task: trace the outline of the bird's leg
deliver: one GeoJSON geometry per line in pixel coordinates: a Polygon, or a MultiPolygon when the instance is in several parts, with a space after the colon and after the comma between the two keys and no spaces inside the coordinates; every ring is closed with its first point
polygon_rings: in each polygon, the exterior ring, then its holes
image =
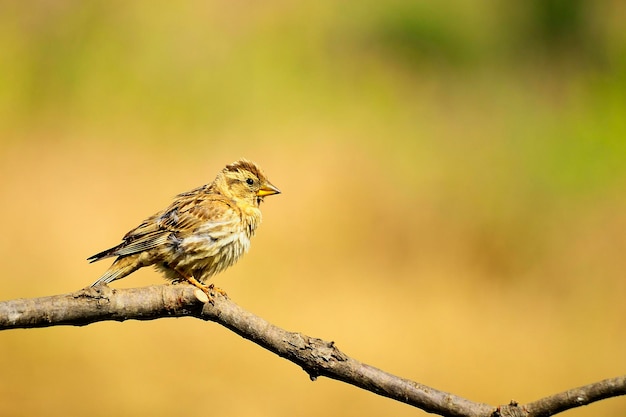
{"type": "Polygon", "coordinates": [[[207,295],[209,302],[213,303],[213,298],[211,293],[217,293],[223,296],[227,296],[226,292],[214,286],[213,284],[209,285],[205,285],[198,280],[191,274],[182,273],[182,272],[173,267],[168,265],[168,270],[174,274],[175,274],[174,282],[185,282],[185,281],[203,291],[207,295]]]}
{"type": "Polygon", "coordinates": [[[215,284],[205,285],[200,282],[192,276],[186,276],[185,279],[187,282],[203,291],[207,296],[209,298],[209,302],[213,303],[213,298],[210,292],[215,292],[221,295],[226,297],[227,295],[225,291],[219,288],[213,285],[215,284]]]}
{"type": "Polygon", "coordinates": [[[210,287],[201,283],[196,279],[192,276],[185,276],[185,280],[192,285],[198,288],[204,292],[209,298],[211,302],[212,298],[209,292],[210,292],[210,287]]]}

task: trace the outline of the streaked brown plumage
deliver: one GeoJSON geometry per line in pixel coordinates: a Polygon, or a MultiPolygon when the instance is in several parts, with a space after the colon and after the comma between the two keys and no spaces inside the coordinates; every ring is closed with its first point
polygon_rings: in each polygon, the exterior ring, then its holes
{"type": "Polygon", "coordinates": [[[142,267],[153,265],[164,273],[166,279],[174,281],[187,281],[199,287],[208,294],[208,288],[204,284],[210,277],[234,264],[249,248],[250,240],[261,221],[260,204],[265,196],[281,193],[278,189],[270,183],[259,167],[252,162],[242,159],[226,166],[211,183],[178,195],[170,206],[148,218],[124,236],[121,244],[92,256],[88,260],[93,262],[110,257],[118,257],[111,266],[92,286],[108,283],[123,278],[142,267]]]}

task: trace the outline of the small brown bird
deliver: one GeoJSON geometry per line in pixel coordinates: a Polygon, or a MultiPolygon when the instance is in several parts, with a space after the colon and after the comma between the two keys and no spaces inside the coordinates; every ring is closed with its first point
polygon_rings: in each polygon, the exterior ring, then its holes
{"type": "Polygon", "coordinates": [[[123,278],[142,267],[153,265],[164,273],[166,279],[176,282],[187,281],[201,289],[208,295],[211,287],[204,284],[209,278],[231,266],[249,249],[250,240],[261,221],[261,212],[259,207],[265,196],[279,194],[280,190],[270,183],[260,168],[252,162],[242,159],[226,166],[211,183],[178,195],[170,206],[148,218],[124,236],[121,244],[92,256],[88,260],[93,262],[110,257],[118,257],[110,267],[91,287],[123,278]]]}

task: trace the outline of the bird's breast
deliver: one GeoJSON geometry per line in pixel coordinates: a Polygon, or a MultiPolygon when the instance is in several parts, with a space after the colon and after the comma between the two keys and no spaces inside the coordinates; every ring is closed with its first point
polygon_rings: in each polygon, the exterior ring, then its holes
{"type": "Polygon", "coordinates": [[[177,267],[180,271],[190,271],[194,276],[206,278],[222,271],[235,263],[244,254],[250,249],[250,241],[260,221],[260,211],[256,210],[253,215],[249,215],[244,211],[241,217],[219,222],[209,222],[199,227],[191,234],[180,239],[176,250],[178,254],[177,267]]]}
{"type": "Polygon", "coordinates": [[[211,233],[196,233],[183,239],[180,245],[180,250],[178,266],[184,270],[190,269],[199,275],[204,276],[210,276],[220,272],[234,264],[243,254],[247,252],[250,246],[250,239],[245,230],[240,229],[229,232],[211,233]]]}
{"type": "Polygon", "coordinates": [[[250,243],[250,239],[245,230],[225,232],[213,233],[209,232],[205,233],[196,233],[183,239],[180,244],[183,253],[197,253],[207,257],[217,256],[221,253],[225,251],[240,255],[244,253],[249,249],[250,243]]]}

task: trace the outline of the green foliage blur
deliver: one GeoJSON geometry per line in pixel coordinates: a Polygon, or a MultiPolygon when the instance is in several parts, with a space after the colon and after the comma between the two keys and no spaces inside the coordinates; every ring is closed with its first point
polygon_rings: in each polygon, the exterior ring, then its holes
{"type": "MultiPolygon", "coordinates": [[[[168,203],[171,196],[210,181],[222,166],[244,156],[259,163],[283,193],[263,203],[264,221],[244,261],[214,279],[236,302],[282,327],[335,341],[347,354],[388,371],[474,400],[496,404],[527,401],[625,372],[626,212],[626,5],[618,0],[438,1],[187,1],[29,1],[0,1],[0,220],[0,247],[5,276],[0,287],[2,299],[41,296],[74,291],[95,281],[108,265],[86,263],[86,257],[117,243],[125,232],[168,203]]],[[[340,415],[344,416],[415,415],[422,412],[333,381],[310,382],[297,368],[216,326],[191,320],[162,320],[151,323],[98,324],[79,329],[58,328],[0,333],[0,415],[19,416],[43,414],[82,415],[340,415]]],[[[567,416],[624,415],[626,403],[618,398],[569,412],[567,416]]],[[[112,286],[139,286],[163,282],[154,271],[140,271],[112,286]]]]}

